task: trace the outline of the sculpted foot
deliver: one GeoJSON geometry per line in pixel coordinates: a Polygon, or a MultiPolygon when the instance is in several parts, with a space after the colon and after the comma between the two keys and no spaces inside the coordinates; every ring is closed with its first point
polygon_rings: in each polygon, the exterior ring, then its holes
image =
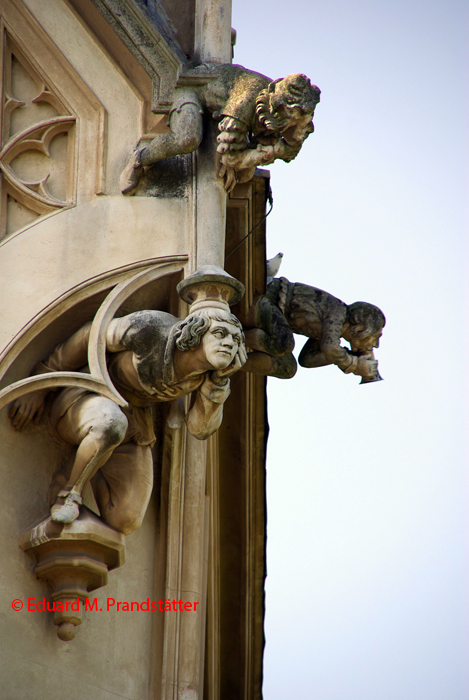
{"type": "Polygon", "coordinates": [[[127,195],[133,195],[138,185],[144,169],[140,162],[140,151],[136,150],[132,155],[126,167],[123,171],[120,177],[120,181],[119,181],[122,194],[127,195]]]}
{"type": "Polygon", "coordinates": [[[78,506],[82,505],[83,501],[82,497],[73,492],[61,491],[58,496],[57,501],[51,509],[51,519],[56,522],[67,524],[73,522],[78,516],[80,511],[78,506]]]}

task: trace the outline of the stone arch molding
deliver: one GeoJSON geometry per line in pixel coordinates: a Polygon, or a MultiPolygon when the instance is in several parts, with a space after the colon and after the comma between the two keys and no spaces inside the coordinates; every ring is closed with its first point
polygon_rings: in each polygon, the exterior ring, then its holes
{"type": "MultiPolygon", "coordinates": [[[[127,407],[127,402],[119,393],[114,386],[109,375],[106,364],[106,335],[107,329],[116,312],[129,297],[144,286],[156,280],[181,270],[182,266],[180,262],[164,262],[150,268],[139,271],[128,279],[118,283],[107,296],[95,315],[91,328],[88,352],[88,361],[90,374],[71,371],[59,371],[51,374],[28,377],[15,382],[4,388],[0,393],[0,410],[16,399],[30,392],[45,389],[55,389],[61,387],[78,387],[101,395],[112,400],[120,406],[127,407]]],[[[17,355],[12,347],[10,354],[11,362],[6,355],[0,370],[0,381],[10,367],[13,360],[17,355]]],[[[39,318],[36,325],[39,325],[41,320],[39,318]]]]}
{"type": "Polygon", "coordinates": [[[103,192],[105,109],[21,2],[2,0],[0,11],[0,48],[2,60],[2,127],[0,151],[1,197],[0,239],[36,222],[39,218],[76,205],[80,198],[103,192]]]}

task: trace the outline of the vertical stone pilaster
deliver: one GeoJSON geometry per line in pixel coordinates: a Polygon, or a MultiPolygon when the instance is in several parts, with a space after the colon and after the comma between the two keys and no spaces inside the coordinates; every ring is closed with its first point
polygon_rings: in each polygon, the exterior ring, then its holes
{"type": "Polygon", "coordinates": [[[231,62],[231,18],[232,0],[197,0],[196,5],[195,38],[195,57],[197,62],[227,63],[231,62]]]}
{"type": "Polygon", "coordinates": [[[173,611],[165,613],[163,656],[162,700],[201,700],[203,693],[203,684],[205,641],[206,595],[207,581],[206,569],[207,561],[207,506],[205,492],[206,454],[207,446],[205,441],[196,440],[183,427],[175,434],[172,453],[168,516],[168,550],[165,599],[198,603],[195,611],[173,611]]]}
{"type": "Polygon", "coordinates": [[[215,265],[224,268],[225,246],[226,211],[226,196],[222,179],[217,176],[218,169],[216,148],[217,144],[216,138],[218,133],[217,124],[212,118],[207,117],[204,129],[204,139],[195,156],[196,166],[196,178],[195,182],[197,206],[195,227],[196,231],[196,269],[205,265],[215,265]]]}
{"type": "MultiPolygon", "coordinates": [[[[222,181],[217,175],[218,170],[216,148],[217,124],[213,119],[207,118],[204,128],[204,139],[196,155],[196,173],[195,196],[197,201],[196,226],[197,251],[195,268],[212,263],[224,268],[224,249],[226,218],[226,196],[222,181]]],[[[195,54],[197,62],[231,63],[231,0],[198,0],[196,7],[195,54]]]]}

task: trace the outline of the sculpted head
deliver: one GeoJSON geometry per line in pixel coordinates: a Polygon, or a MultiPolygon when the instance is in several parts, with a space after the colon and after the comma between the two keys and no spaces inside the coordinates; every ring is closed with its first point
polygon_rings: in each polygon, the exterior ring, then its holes
{"type": "Polygon", "coordinates": [[[312,120],[315,108],[320,100],[320,91],[304,74],[293,74],[284,78],[271,82],[268,87],[260,92],[256,102],[256,111],[259,121],[266,130],[279,133],[289,145],[293,146],[302,143],[308,135],[314,131],[312,120]]]}
{"type": "Polygon", "coordinates": [[[364,302],[356,302],[348,306],[347,317],[347,328],[343,334],[344,339],[350,342],[352,351],[357,352],[368,352],[379,346],[379,340],[386,322],[383,312],[377,307],[371,304],[364,302]]]}
{"type": "Polygon", "coordinates": [[[244,345],[244,335],[241,323],[232,313],[218,309],[199,309],[178,324],[176,332],[176,347],[182,351],[193,351],[197,362],[206,363],[207,368],[224,369],[232,363],[241,345],[244,345]]]}

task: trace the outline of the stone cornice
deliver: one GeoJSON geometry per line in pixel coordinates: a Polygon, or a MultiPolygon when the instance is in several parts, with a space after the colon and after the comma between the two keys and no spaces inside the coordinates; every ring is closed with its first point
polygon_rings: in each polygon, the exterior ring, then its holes
{"type": "Polygon", "coordinates": [[[160,114],[168,112],[172,101],[172,93],[180,74],[189,67],[189,63],[179,46],[171,36],[168,29],[137,0],[87,0],[78,2],[71,0],[71,5],[86,19],[86,11],[85,4],[92,3],[115,33],[150,77],[152,81],[151,111],[160,114]]]}

